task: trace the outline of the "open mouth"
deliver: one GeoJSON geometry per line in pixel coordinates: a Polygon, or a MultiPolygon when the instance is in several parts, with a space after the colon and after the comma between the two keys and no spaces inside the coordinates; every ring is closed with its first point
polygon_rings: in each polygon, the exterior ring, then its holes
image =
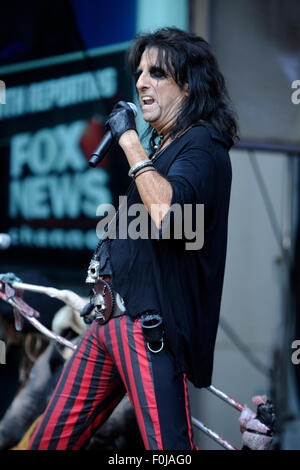
{"type": "Polygon", "coordinates": [[[153,98],[148,96],[144,96],[143,98],[142,96],[142,105],[144,106],[148,106],[153,104],[154,103],[154,99],[153,98]]]}

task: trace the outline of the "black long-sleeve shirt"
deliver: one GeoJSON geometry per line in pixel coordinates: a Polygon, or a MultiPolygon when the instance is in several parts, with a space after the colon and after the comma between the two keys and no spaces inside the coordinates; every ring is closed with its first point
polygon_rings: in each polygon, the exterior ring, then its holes
{"type": "MultiPolygon", "coordinates": [[[[231,182],[231,165],[228,152],[233,143],[231,138],[221,136],[212,125],[204,122],[193,127],[172,142],[154,160],[155,169],[171,183],[173,193],[171,204],[190,205],[193,209],[193,223],[195,224],[196,204],[204,204],[204,244],[199,250],[187,249],[186,238],[179,240],[174,237],[165,240],[162,234],[154,239],[115,239],[110,242],[110,258],[113,276],[112,281],[113,287],[124,299],[128,314],[134,318],[148,311],[160,313],[164,319],[166,343],[174,357],[177,371],[186,373],[189,380],[197,387],[205,387],[211,384],[214,350],[218,324],[225,265],[227,238],[227,227],[231,182]]],[[[130,186],[127,196],[127,207],[142,202],[135,183],[130,186]]],[[[174,218],[172,234],[179,220],[174,218]]],[[[133,218],[128,217],[128,226],[133,218]]],[[[183,210],[184,217],[188,217],[183,210]]]]}

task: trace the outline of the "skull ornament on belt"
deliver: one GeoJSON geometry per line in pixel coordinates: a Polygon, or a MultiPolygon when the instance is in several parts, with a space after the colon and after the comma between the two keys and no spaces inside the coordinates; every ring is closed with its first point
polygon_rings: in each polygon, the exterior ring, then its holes
{"type": "Polygon", "coordinates": [[[98,322],[102,323],[106,322],[111,315],[115,304],[114,295],[113,291],[109,283],[102,279],[98,279],[95,284],[92,290],[93,294],[93,298],[92,301],[95,307],[94,314],[95,312],[95,318],[98,322]]]}
{"type": "MultiPolygon", "coordinates": [[[[105,303],[103,295],[99,293],[95,293],[94,298],[93,296],[93,301],[95,308],[94,310],[95,314],[95,318],[98,320],[105,320],[104,312],[106,311],[105,303]]],[[[95,292],[94,288],[93,291],[94,292],[95,292]]]]}
{"type": "Polygon", "coordinates": [[[99,277],[99,262],[96,260],[92,259],[89,266],[88,270],[88,274],[86,279],[86,283],[89,283],[94,284],[99,277]]]}

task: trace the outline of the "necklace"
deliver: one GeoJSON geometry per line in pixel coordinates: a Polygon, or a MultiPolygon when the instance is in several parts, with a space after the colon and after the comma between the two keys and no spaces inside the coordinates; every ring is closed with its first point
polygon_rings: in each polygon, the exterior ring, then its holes
{"type": "MultiPolygon", "coordinates": [[[[180,133],[176,135],[173,139],[170,139],[170,141],[166,146],[162,148],[162,147],[164,143],[164,138],[165,137],[161,136],[160,137],[159,143],[154,146],[154,152],[150,159],[152,160],[150,161],[156,161],[161,155],[170,145],[171,144],[182,136],[196,124],[193,124],[180,133]]],[[[166,141],[167,143],[168,139],[168,137],[166,141]]]]}
{"type": "Polygon", "coordinates": [[[152,162],[157,160],[161,155],[175,139],[173,140],[171,140],[168,145],[166,145],[162,150],[160,147],[156,149],[155,150],[153,154],[150,159],[152,162]]]}
{"type": "Polygon", "coordinates": [[[158,143],[154,145],[154,149],[156,153],[157,152],[159,148],[160,148],[162,144],[163,136],[161,136],[159,137],[159,141],[158,143]]]}
{"type": "Polygon", "coordinates": [[[159,135],[159,140],[157,144],[154,145],[154,149],[155,153],[159,152],[161,149],[164,142],[165,138],[162,134],[160,137],[159,135]]]}
{"type": "Polygon", "coordinates": [[[156,160],[167,147],[175,140],[180,136],[177,136],[173,139],[172,139],[167,136],[160,136],[160,140],[159,141],[154,147],[154,152],[151,157],[151,161],[152,161],[156,160]],[[166,143],[167,143],[164,147],[162,146],[166,143]],[[170,140],[169,143],[166,142],[168,142],[168,140],[170,140]]]}

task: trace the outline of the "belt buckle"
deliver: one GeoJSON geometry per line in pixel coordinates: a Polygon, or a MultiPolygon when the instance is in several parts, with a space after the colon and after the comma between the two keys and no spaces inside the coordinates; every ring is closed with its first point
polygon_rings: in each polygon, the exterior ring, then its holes
{"type": "Polygon", "coordinates": [[[107,322],[111,316],[115,305],[115,299],[113,291],[109,283],[100,277],[95,283],[92,290],[93,292],[93,297],[92,301],[95,307],[94,312],[94,317],[97,322],[103,324],[107,322]]]}

